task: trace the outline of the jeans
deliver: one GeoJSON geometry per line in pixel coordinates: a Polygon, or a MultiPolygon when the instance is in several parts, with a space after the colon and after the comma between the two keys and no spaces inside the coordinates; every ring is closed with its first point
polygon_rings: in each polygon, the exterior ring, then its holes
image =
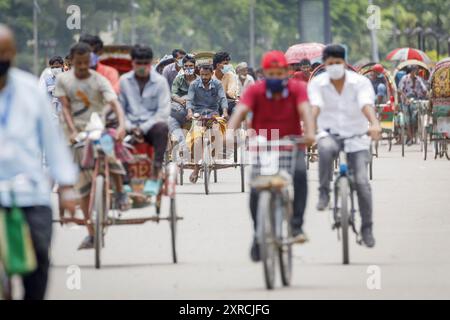
{"type": "Polygon", "coordinates": [[[50,263],[49,258],[49,250],[51,242],[52,232],[52,212],[50,208],[45,206],[35,206],[22,208],[29,227],[37,261],[37,269],[33,272],[22,277],[24,289],[24,300],[43,300],[44,298],[47,287],[49,267],[50,263]]]}
{"type": "Polygon", "coordinates": [[[154,162],[155,166],[161,166],[164,161],[164,155],[167,147],[168,137],[168,133],[169,131],[167,123],[163,122],[158,122],[147,132],[144,134],[145,142],[153,146],[155,151],[154,162]]]}
{"type": "MultiPolygon", "coordinates": [[[[354,185],[358,198],[358,203],[361,214],[362,224],[362,228],[371,227],[373,223],[372,220],[372,193],[368,175],[368,165],[370,161],[370,154],[368,150],[361,151],[348,153],[347,154],[348,167],[354,178],[354,185]]],[[[329,196],[330,188],[330,181],[332,181],[333,171],[333,162],[338,157],[339,153],[344,147],[343,142],[337,141],[332,135],[318,140],[319,160],[319,190],[321,195],[325,194],[329,196]]]]}
{"type": "MultiPolygon", "coordinates": [[[[297,156],[296,165],[293,180],[294,195],[293,204],[293,215],[292,219],[291,224],[294,229],[298,229],[302,228],[305,219],[303,219],[306,206],[307,194],[307,176],[306,169],[305,156],[304,152],[299,152],[297,156]]],[[[255,232],[256,231],[257,225],[257,216],[259,196],[259,192],[252,188],[250,192],[250,209],[254,227],[255,232]]]]}

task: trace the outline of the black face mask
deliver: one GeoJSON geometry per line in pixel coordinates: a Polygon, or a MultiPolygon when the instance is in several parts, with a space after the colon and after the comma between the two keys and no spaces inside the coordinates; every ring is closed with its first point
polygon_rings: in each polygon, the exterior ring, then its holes
{"type": "Polygon", "coordinates": [[[9,70],[11,65],[11,61],[7,60],[5,61],[0,61],[0,77],[2,77],[7,74],[8,70],[9,70]]]}

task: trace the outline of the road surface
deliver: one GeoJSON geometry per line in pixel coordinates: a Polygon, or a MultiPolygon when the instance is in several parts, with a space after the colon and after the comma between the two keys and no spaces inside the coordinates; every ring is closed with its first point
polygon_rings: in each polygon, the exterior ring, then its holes
{"type": "MultiPolygon", "coordinates": [[[[374,232],[377,242],[375,249],[368,249],[351,242],[351,265],[341,265],[341,246],[330,226],[330,213],[316,212],[317,190],[317,165],[313,164],[309,173],[309,194],[305,229],[311,240],[308,244],[295,247],[294,271],[292,287],[282,289],[279,280],[276,290],[269,292],[264,287],[262,265],[253,263],[249,260],[249,248],[252,235],[251,222],[247,206],[248,194],[240,193],[239,170],[229,169],[219,172],[219,183],[212,185],[212,194],[205,196],[201,179],[197,185],[187,184],[178,188],[177,202],[179,213],[185,219],[178,224],[178,242],[179,264],[171,264],[169,223],[111,227],[108,231],[103,256],[103,269],[97,270],[93,268],[94,258],[93,251],[76,251],[77,246],[85,235],[85,229],[55,226],[52,253],[53,264],[48,293],[48,299],[398,299],[450,299],[450,162],[442,159],[423,161],[418,145],[408,148],[405,158],[401,158],[399,149],[396,145],[391,153],[382,145],[379,158],[374,162],[374,232]],[[80,271],[80,289],[73,286],[70,266],[77,266],[80,271]],[[379,288],[367,285],[370,275],[379,275],[379,288]]],[[[128,214],[132,215],[153,212],[147,209],[128,214]]],[[[162,213],[167,214],[166,205],[162,213]]]]}

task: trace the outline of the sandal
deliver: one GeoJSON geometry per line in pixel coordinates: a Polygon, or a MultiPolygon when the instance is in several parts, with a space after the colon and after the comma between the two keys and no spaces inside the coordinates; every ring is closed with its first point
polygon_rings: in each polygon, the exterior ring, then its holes
{"type": "Polygon", "coordinates": [[[199,170],[194,170],[190,176],[189,179],[192,184],[194,184],[198,181],[199,175],[199,170]]]}

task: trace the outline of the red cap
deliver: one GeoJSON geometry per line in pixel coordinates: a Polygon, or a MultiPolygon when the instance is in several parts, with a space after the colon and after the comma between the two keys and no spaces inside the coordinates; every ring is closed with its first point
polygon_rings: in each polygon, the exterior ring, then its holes
{"type": "Polygon", "coordinates": [[[380,64],[376,64],[372,67],[372,71],[382,74],[380,73],[384,73],[384,71],[385,71],[383,66],[380,64]]]}
{"type": "Polygon", "coordinates": [[[287,68],[288,66],[287,60],[284,53],[280,51],[268,51],[263,57],[262,62],[261,64],[263,69],[274,68],[287,68]]]}

